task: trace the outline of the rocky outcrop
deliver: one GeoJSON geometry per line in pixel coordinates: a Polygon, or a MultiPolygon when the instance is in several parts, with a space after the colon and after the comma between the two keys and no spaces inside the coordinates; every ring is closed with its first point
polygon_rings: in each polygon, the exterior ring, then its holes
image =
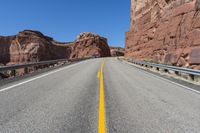
{"type": "Polygon", "coordinates": [[[78,35],[76,40],[73,45],[72,48],[71,58],[81,58],[89,56],[107,57],[111,56],[110,51],[110,49],[107,43],[107,39],[96,34],[88,32],[84,32],[79,35],[78,35]]]}
{"type": "Polygon", "coordinates": [[[200,10],[200,0],[196,0],[195,7],[196,12],[197,11],[200,10]]]}
{"type": "Polygon", "coordinates": [[[53,40],[53,38],[45,36],[41,32],[29,30],[24,30],[26,31],[19,32],[17,35],[13,36],[0,36],[0,63],[4,64],[17,64],[31,62],[35,62],[49,60],[61,59],[78,58],[82,58],[90,56],[106,57],[111,56],[110,51],[110,49],[107,43],[107,39],[96,34],[87,32],[81,33],[74,42],[69,42],[63,43],[53,40]]]}
{"type": "Polygon", "coordinates": [[[120,47],[110,47],[111,55],[113,57],[124,56],[125,52],[125,49],[120,47]]]}
{"type": "Polygon", "coordinates": [[[14,38],[15,37],[0,37],[0,63],[4,64],[8,64],[6,63],[10,62],[10,49],[11,43],[14,38]]]}
{"type": "MultiPolygon", "coordinates": [[[[20,32],[16,35],[12,36],[0,36],[0,66],[20,64],[25,63],[32,62],[36,62],[50,60],[62,59],[66,59],[81,58],[94,56],[97,57],[106,57],[110,56],[110,49],[107,43],[107,39],[93,33],[81,33],[74,42],[69,42],[63,43],[53,40],[53,38],[45,36],[41,32],[29,30],[25,30],[25,31],[20,32]]],[[[38,68],[29,68],[28,70],[22,69],[17,70],[15,74],[20,75],[22,75],[28,71],[33,72],[34,70],[38,68]]],[[[14,74],[10,73],[4,72],[6,73],[0,73],[0,79],[13,75],[14,74]]]]}
{"type": "Polygon", "coordinates": [[[194,68],[200,65],[200,13],[199,9],[200,5],[200,0],[132,0],[131,21],[130,27],[130,31],[126,33],[126,43],[125,56],[130,57],[141,59],[152,60],[158,62],[170,64],[179,66],[188,67],[194,68]]]}
{"type": "Polygon", "coordinates": [[[49,60],[62,59],[69,58],[71,53],[71,46],[68,45],[68,43],[60,43],[53,40],[52,38],[45,36],[41,33],[37,31],[25,30],[14,36],[2,37],[0,37],[0,48],[1,46],[0,53],[0,62],[5,64],[9,63],[10,64],[16,64],[30,62],[35,62],[49,60]]]}

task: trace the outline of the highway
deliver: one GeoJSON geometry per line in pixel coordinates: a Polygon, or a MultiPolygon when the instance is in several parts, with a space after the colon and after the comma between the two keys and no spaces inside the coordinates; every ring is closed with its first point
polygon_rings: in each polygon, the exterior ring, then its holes
{"type": "Polygon", "coordinates": [[[200,94],[162,79],[121,61],[114,58],[107,58],[103,59],[92,59],[73,64],[68,66],[34,76],[7,84],[0,87],[0,133],[98,133],[185,133],[199,133],[200,129],[200,94]]]}

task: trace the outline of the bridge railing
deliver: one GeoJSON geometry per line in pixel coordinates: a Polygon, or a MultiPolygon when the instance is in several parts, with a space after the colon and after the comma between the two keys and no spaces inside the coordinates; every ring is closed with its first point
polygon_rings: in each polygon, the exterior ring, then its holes
{"type": "Polygon", "coordinates": [[[162,64],[153,63],[151,62],[138,60],[130,58],[126,59],[130,62],[135,63],[133,64],[139,65],[144,67],[153,68],[159,71],[160,70],[165,71],[163,72],[168,72],[172,71],[176,74],[181,76],[183,74],[187,74],[190,78],[190,79],[194,80],[198,82],[200,81],[200,70],[196,70],[187,68],[174,66],[162,64]]]}
{"type": "Polygon", "coordinates": [[[85,58],[69,59],[65,59],[51,60],[47,61],[35,62],[30,63],[20,64],[15,65],[7,66],[0,67],[0,73],[5,73],[9,71],[12,73],[12,76],[16,76],[16,70],[20,69],[24,69],[24,74],[29,73],[28,70],[28,68],[41,67],[41,68],[46,67],[48,67],[52,65],[58,64],[61,63],[59,64],[63,63],[61,64],[70,63],[68,64],[72,63],[85,60],[87,59],[91,59],[93,57],[87,57],[85,58]]]}

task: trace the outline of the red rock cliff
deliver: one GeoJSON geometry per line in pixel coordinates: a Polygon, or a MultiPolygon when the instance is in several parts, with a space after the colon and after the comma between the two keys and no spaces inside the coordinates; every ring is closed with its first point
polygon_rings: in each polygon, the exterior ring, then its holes
{"type": "Polygon", "coordinates": [[[34,62],[47,60],[51,60],[69,58],[71,53],[71,48],[67,43],[65,44],[59,43],[53,40],[52,38],[45,36],[41,33],[37,31],[25,30],[14,36],[2,37],[0,37],[0,62],[5,64],[9,63],[11,64],[15,64],[29,62],[34,62]]]}
{"type": "Polygon", "coordinates": [[[111,56],[114,57],[120,56],[124,56],[125,52],[125,49],[120,47],[110,47],[111,52],[111,56]]]}
{"type": "Polygon", "coordinates": [[[179,66],[189,66],[193,68],[200,64],[200,10],[200,0],[132,0],[131,18],[130,31],[126,33],[126,43],[125,56],[135,58],[152,60],[163,63],[167,63],[179,66]]]}
{"type": "Polygon", "coordinates": [[[76,58],[82,58],[90,56],[98,55],[100,57],[106,57],[111,56],[110,51],[110,49],[107,43],[107,39],[96,34],[92,33],[85,32],[80,34],[77,38],[76,41],[68,43],[61,43],[56,41],[49,37],[48,37],[37,31],[25,30],[26,31],[19,32],[17,35],[13,36],[0,36],[0,63],[7,64],[16,64],[30,62],[35,62],[49,60],[61,59],[76,58]]]}
{"type": "Polygon", "coordinates": [[[101,57],[107,57],[111,56],[110,51],[110,49],[107,43],[107,39],[96,34],[88,32],[84,32],[79,35],[78,35],[76,40],[73,45],[72,48],[71,58],[82,58],[82,57],[98,55],[101,57]]]}

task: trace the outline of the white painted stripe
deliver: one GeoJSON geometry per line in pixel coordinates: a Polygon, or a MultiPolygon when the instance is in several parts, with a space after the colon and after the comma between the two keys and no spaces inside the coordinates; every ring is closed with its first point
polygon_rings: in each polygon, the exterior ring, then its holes
{"type": "MultiPolygon", "coordinates": [[[[180,87],[182,87],[186,89],[194,92],[200,94],[200,91],[194,89],[180,84],[172,81],[164,78],[151,73],[144,70],[139,69],[140,71],[146,73],[147,75],[151,74],[150,75],[157,78],[171,83],[180,87]]],[[[131,63],[127,63],[126,61],[126,63],[135,67],[141,68],[131,63]]]]}
{"type": "Polygon", "coordinates": [[[51,72],[41,75],[31,79],[24,81],[20,83],[18,83],[14,85],[4,88],[0,90],[0,93],[8,90],[19,86],[33,81],[39,79],[40,79],[49,75],[62,71],[66,69],[68,69],[75,66],[76,65],[80,64],[81,62],[67,66],[63,68],[61,68],[57,70],[55,70],[51,72]]]}

